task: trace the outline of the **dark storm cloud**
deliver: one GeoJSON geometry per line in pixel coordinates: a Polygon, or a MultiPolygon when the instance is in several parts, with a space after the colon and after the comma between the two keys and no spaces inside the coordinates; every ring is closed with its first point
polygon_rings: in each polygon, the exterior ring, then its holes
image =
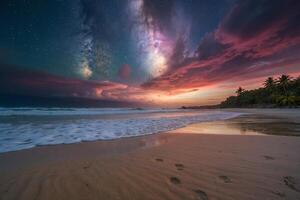
{"type": "MultiPolygon", "coordinates": [[[[258,76],[266,76],[265,71],[277,71],[280,67],[284,70],[283,66],[298,63],[300,62],[300,28],[299,23],[300,11],[300,1],[294,0],[241,0],[236,4],[220,23],[217,29],[211,33],[207,34],[201,41],[195,53],[197,55],[191,58],[179,67],[170,69],[167,73],[142,85],[146,88],[153,88],[167,90],[172,89],[198,87],[215,84],[232,79],[255,78],[258,76]]],[[[295,67],[296,72],[299,68],[295,67]]]]}
{"type": "Polygon", "coordinates": [[[105,99],[106,97],[101,95],[105,92],[117,89],[121,89],[125,87],[124,85],[112,82],[104,81],[90,81],[68,78],[37,71],[24,70],[17,67],[4,65],[2,64],[0,67],[0,94],[27,95],[41,96],[48,97],[80,97],[105,99]]]}
{"type": "Polygon", "coordinates": [[[174,4],[175,4],[174,0],[143,0],[142,7],[142,16],[144,20],[144,22],[147,26],[151,26],[160,30],[160,31],[164,31],[170,29],[172,25],[172,18],[175,13],[174,8],[174,4]]]}
{"type": "Polygon", "coordinates": [[[223,44],[218,41],[213,33],[208,33],[210,34],[205,35],[203,39],[201,41],[196,51],[197,59],[202,60],[202,59],[206,59],[213,56],[216,56],[224,51],[228,46],[228,45],[223,44]]]}
{"type": "Polygon", "coordinates": [[[172,68],[177,67],[184,61],[186,50],[185,45],[186,47],[186,43],[185,40],[183,36],[180,36],[176,41],[175,45],[173,49],[171,57],[170,56],[169,61],[168,65],[172,68]]]}
{"type": "Polygon", "coordinates": [[[220,28],[225,32],[231,35],[233,35],[242,39],[246,39],[252,37],[254,37],[269,28],[273,25],[282,20],[285,20],[286,24],[285,23],[286,28],[284,32],[282,32],[283,35],[290,34],[289,31],[300,31],[299,24],[299,20],[300,14],[299,9],[300,5],[300,1],[294,0],[246,0],[240,2],[231,12],[225,19],[222,23],[220,28]]]}

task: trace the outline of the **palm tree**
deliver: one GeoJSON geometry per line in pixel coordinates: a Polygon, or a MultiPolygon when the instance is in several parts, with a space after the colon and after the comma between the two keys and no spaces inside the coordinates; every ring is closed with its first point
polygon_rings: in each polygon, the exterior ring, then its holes
{"type": "Polygon", "coordinates": [[[241,87],[240,87],[236,90],[236,94],[239,96],[246,90],[241,87]]]}
{"type": "Polygon", "coordinates": [[[287,95],[287,88],[290,83],[291,79],[292,78],[288,75],[284,75],[284,74],[280,76],[278,80],[279,87],[280,86],[283,90],[285,95],[287,95]]]}
{"type": "Polygon", "coordinates": [[[296,105],[297,99],[297,97],[292,95],[280,95],[282,96],[278,96],[276,99],[276,103],[280,106],[289,106],[296,105]]]}
{"type": "Polygon", "coordinates": [[[297,96],[298,94],[300,100],[300,76],[298,76],[294,81],[294,89],[297,96]]]}
{"type": "Polygon", "coordinates": [[[275,84],[274,78],[273,77],[269,77],[265,80],[264,84],[265,88],[271,89],[274,88],[275,84]]]}

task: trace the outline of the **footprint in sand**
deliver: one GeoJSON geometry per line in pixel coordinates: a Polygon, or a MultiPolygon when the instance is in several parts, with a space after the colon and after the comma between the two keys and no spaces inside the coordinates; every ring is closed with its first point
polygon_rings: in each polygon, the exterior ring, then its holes
{"type": "Polygon", "coordinates": [[[294,177],[290,176],[285,176],[283,180],[286,186],[290,187],[289,188],[298,192],[300,192],[300,189],[296,187],[296,181],[294,177]]]}
{"type": "Polygon", "coordinates": [[[163,162],[163,159],[159,158],[154,159],[158,162],[163,162]]]}
{"type": "Polygon", "coordinates": [[[274,160],[275,158],[271,156],[265,155],[266,156],[262,156],[267,160],[274,160]]]}
{"type": "Polygon", "coordinates": [[[272,193],[280,197],[285,197],[285,194],[281,192],[278,192],[272,191],[272,193]]]}
{"type": "Polygon", "coordinates": [[[171,177],[170,179],[171,183],[176,184],[176,185],[181,184],[181,180],[179,178],[175,177],[171,177]]]}
{"type": "Polygon", "coordinates": [[[86,164],[88,165],[83,166],[83,169],[86,170],[91,167],[92,164],[88,163],[86,164]]]}
{"type": "Polygon", "coordinates": [[[223,181],[225,182],[223,183],[232,183],[232,180],[227,176],[221,175],[223,176],[219,176],[219,178],[223,181]]]}
{"type": "Polygon", "coordinates": [[[177,170],[181,170],[180,171],[184,169],[184,165],[179,163],[176,163],[175,166],[177,169],[177,170]]]}
{"type": "Polygon", "coordinates": [[[194,190],[195,194],[196,193],[199,200],[208,200],[208,196],[204,191],[197,189],[199,190],[194,190]]]}

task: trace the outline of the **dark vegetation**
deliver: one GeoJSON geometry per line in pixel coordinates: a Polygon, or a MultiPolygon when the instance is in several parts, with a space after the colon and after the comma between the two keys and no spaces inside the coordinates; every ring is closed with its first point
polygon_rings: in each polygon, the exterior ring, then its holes
{"type": "Polygon", "coordinates": [[[282,75],[276,79],[272,77],[268,77],[263,84],[264,87],[259,88],[251,90],[245,90],[241,87],[238,88],[236,92],[237,96],[230,96],[218,106],[222,108],[245,107],[271,107],[269,108],[276,107],[300,107],[300,77],[296,78],[292,78],[291,76],[287,75],[282,75]]]}
{"type": "Polygon", "coordinates": [[[193,106],[189,107],[183,106],[180,108],[185,109],[205,109],[228,108],[267,108],[290,107],[300,107],[300,75],[298,78],[294,78],[288,75],[282,75],[277,78],[269,77],[263,82],[263,87],[256,89],[250,90],[246,90],[241,87],[238,88],[236,92],[236,96],[230,96],[224,101],[217,105],[199,106],[193,106]]]}

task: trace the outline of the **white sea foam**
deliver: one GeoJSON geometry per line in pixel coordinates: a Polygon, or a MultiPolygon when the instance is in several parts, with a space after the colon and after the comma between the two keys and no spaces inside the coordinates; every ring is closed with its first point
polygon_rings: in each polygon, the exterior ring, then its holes
{"type": "Polygon", "coordinates": [[[35,109],[31,108],[13,109],[0,108],[0,152],[5,152],[31,148],[40,145],[60,144],[75,143],[83,141],[106,140],[119,138],[152,134],[172,130],[194,123],[226,119],[238,116],[241,113],[226,112],[214,110],[192,111],[175,109],[171,110],[155,109],[140,110],[126,109],[45,109],[35,109]],[[95,117],[89,118],[90,114],[95,117]]]}

